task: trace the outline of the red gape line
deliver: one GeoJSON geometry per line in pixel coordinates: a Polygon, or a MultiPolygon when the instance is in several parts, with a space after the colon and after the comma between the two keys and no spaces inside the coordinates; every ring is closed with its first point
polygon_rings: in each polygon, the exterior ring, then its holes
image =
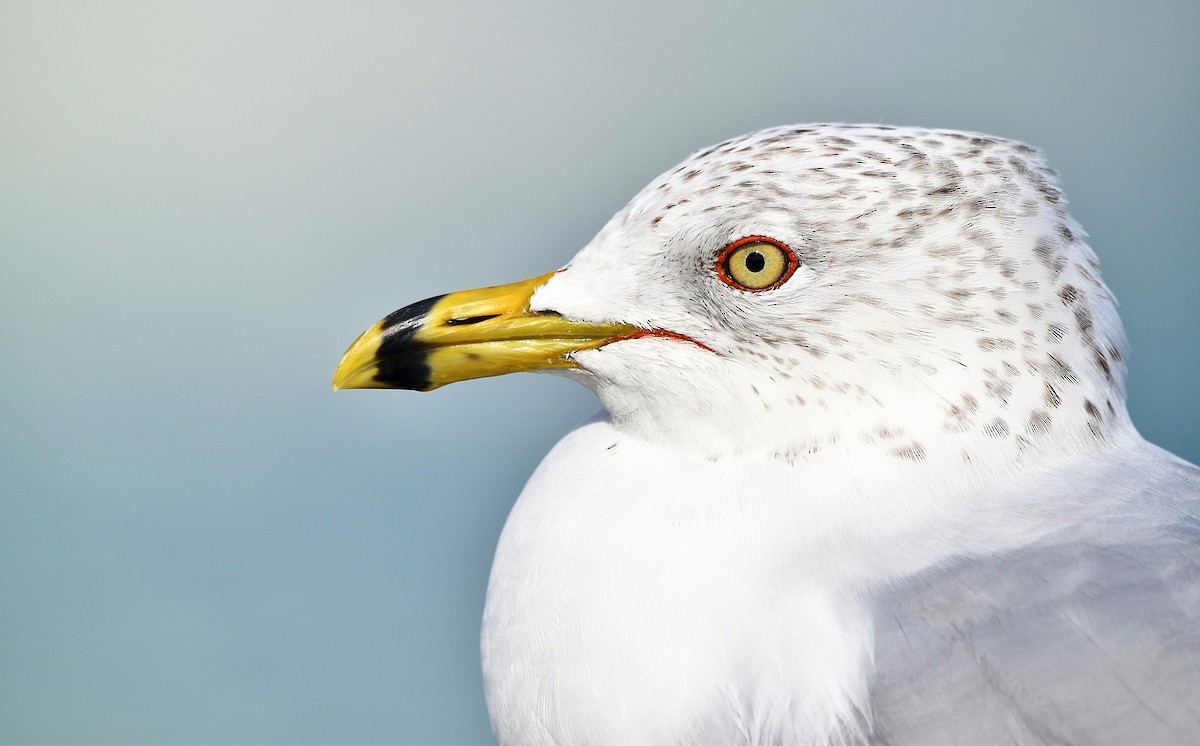
{"type": "Polygon", "coordinates": [[[627,335],[617,337],[612,339],[610,343],[619,341],[635,339],[646,337],[659,337],[691,343],[711,353],[716,354],[715,350],[685,335],[666,330],[658,329],[651,330],[640,330],[627,335]]]}

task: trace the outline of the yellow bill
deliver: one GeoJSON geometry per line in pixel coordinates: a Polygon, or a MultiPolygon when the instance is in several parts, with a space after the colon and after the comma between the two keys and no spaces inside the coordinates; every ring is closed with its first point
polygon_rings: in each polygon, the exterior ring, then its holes
{"type": "Polygon", "coordinates": [[[343,356],[333,376],[333,388],[393,388],[428,391],[453,382],[516,372],[575,367],[570,353],[593,348],[639,333],[638,327],[622,324],[592,324],[572,321],[552,312],[530,312],[530,298],[553,274],[549,274],[501,286],[462,291],[426,299],[392,313],[362,333],[343,356]]]}

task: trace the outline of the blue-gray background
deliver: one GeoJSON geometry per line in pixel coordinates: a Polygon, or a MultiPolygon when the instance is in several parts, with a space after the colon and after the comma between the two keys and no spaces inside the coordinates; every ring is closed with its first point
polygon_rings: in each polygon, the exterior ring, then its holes
{"type": "Polygon", "coordinates": [[[358,332],[393,308],[436,293],[523,278],[561,266],[640,186],[694,149],[761,126],[816,120],[873,121],[979,130],[1022,139],[1045,148],[1120,300],[1133,348],[1129,402],[1144,435],[1194,461],[1199,459],[1200,312],[1197,191],[1200,168],[1200,4],[1192,2],[1086,3],[565,4],[329,3],[0,3],[0,624],[0,742],[476,742],[490,739],[478,670],[477,630],[491,554],[504,517],[527,475],[559,435],[597,407],[588,393],[552,376],[517,376],[461,384],[430,394],[329,391],[335,361],[358,332]]]}

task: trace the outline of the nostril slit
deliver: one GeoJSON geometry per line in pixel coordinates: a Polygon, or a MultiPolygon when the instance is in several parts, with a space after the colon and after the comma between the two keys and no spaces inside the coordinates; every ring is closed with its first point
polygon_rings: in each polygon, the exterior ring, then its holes
{"type": "Polygon", "coordinates": [[[450,326],[469,325],[483,322],[496,317],[501,314],[492,314],[490,315],[485,315],[457,318],[451,318],[445,321],[445,325],[450,326]]]}

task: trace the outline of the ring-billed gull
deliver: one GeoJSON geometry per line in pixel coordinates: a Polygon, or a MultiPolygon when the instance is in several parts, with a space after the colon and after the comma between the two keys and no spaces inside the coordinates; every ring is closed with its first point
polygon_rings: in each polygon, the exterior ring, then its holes
{"type": "Polygon", "coordinates": [[[1113,300],[1049,169],[1034,148],[979,134],[866,125],[811,125],[762,130],[698,152],[645,188],[562,270],[523,282],[435,297],[395,312],[365,332],[348,350],[335,373],[334,387],[431,389],[455,381],[516,371],[550,369],[593,389],[605,410],[564,437],[533,474],[509,516],[493,562],[482,635],[487,701],[497,739],[504,743],[965,742],[1163,742],[1200,740],[1200,470],[1143,441],[1125,412],[1125,341],[1113,300]]]}

